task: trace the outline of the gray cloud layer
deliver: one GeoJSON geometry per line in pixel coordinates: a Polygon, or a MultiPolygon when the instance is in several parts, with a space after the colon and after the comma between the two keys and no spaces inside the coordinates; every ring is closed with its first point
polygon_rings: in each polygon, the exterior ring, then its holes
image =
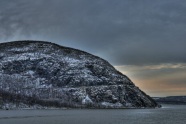
{"type": "Polygon", "coordinates": [[[63,45],[78,48],[100,56],[106,59],[114,65],[120,65],[127,64],[134,65],[149,64],[172,63],[186,63],[186,57],[185,57],[186,51],[185,47],[186,45],[186,15],[185,17],[186,9],[186,0],[113,0],[38,0],[32,1],[30,0],[5,0],[0,2],[0,40],[3,41],[26,39],[45,40],[54,42],[63,45]]]}

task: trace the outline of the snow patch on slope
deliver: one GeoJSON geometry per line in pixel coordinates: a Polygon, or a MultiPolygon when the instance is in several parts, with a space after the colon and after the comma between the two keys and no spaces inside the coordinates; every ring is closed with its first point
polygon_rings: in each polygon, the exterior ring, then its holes
{"type": "Polygon", "coordinates": [[[82,100],[82,104],[88,104],[93,103],[91,99],[90,99],[88,95],[86,95],[86,97],[82,100]]]}

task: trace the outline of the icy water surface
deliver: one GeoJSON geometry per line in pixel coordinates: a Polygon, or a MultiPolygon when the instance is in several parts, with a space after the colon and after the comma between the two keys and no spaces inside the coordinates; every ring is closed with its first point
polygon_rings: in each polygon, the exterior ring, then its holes
{"type": "Polygon", "coordinates": [[[96,109],[86,109],[80,110],[82,109],[60,110],[7,110],[9,111],[4,110],[0,110],[0,124],[186,124],[186,105],[164,105],[163,108],[159,109],[100,109],[102,110],[96,109]]]}

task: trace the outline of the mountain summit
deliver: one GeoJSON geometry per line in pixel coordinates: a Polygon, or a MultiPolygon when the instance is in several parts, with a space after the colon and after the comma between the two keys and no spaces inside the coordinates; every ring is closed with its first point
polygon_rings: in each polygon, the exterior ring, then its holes
{"type": "Polygon", "coordinates": [[[81,107],[104,108],[108,108],[145,107],[157,107],[157,103],[153,99],[147,95],[137,87],[134,84],[129,78],[118,71],[110,64],[106,60],[83,51],[58,45],[53,43],[48,42],[36,41],[16,41],[14,42],[0,43],[0,96],[2,100],[2,104],[9,103],[15,103],[18,107],[20,103],[31,106],[30,105],[38,104],[44,106],[69,107],[81,107]]]}

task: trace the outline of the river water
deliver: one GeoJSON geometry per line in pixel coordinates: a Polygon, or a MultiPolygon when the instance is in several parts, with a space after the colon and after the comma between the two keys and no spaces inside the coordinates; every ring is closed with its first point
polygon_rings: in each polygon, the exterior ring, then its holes
{"type": "Polygon", "coordinates": [[[186,105],[163,105],[163,107],[158,109],[77,109],[57,110],[0,110],[0,124],[186,124],[186,105]]]}

